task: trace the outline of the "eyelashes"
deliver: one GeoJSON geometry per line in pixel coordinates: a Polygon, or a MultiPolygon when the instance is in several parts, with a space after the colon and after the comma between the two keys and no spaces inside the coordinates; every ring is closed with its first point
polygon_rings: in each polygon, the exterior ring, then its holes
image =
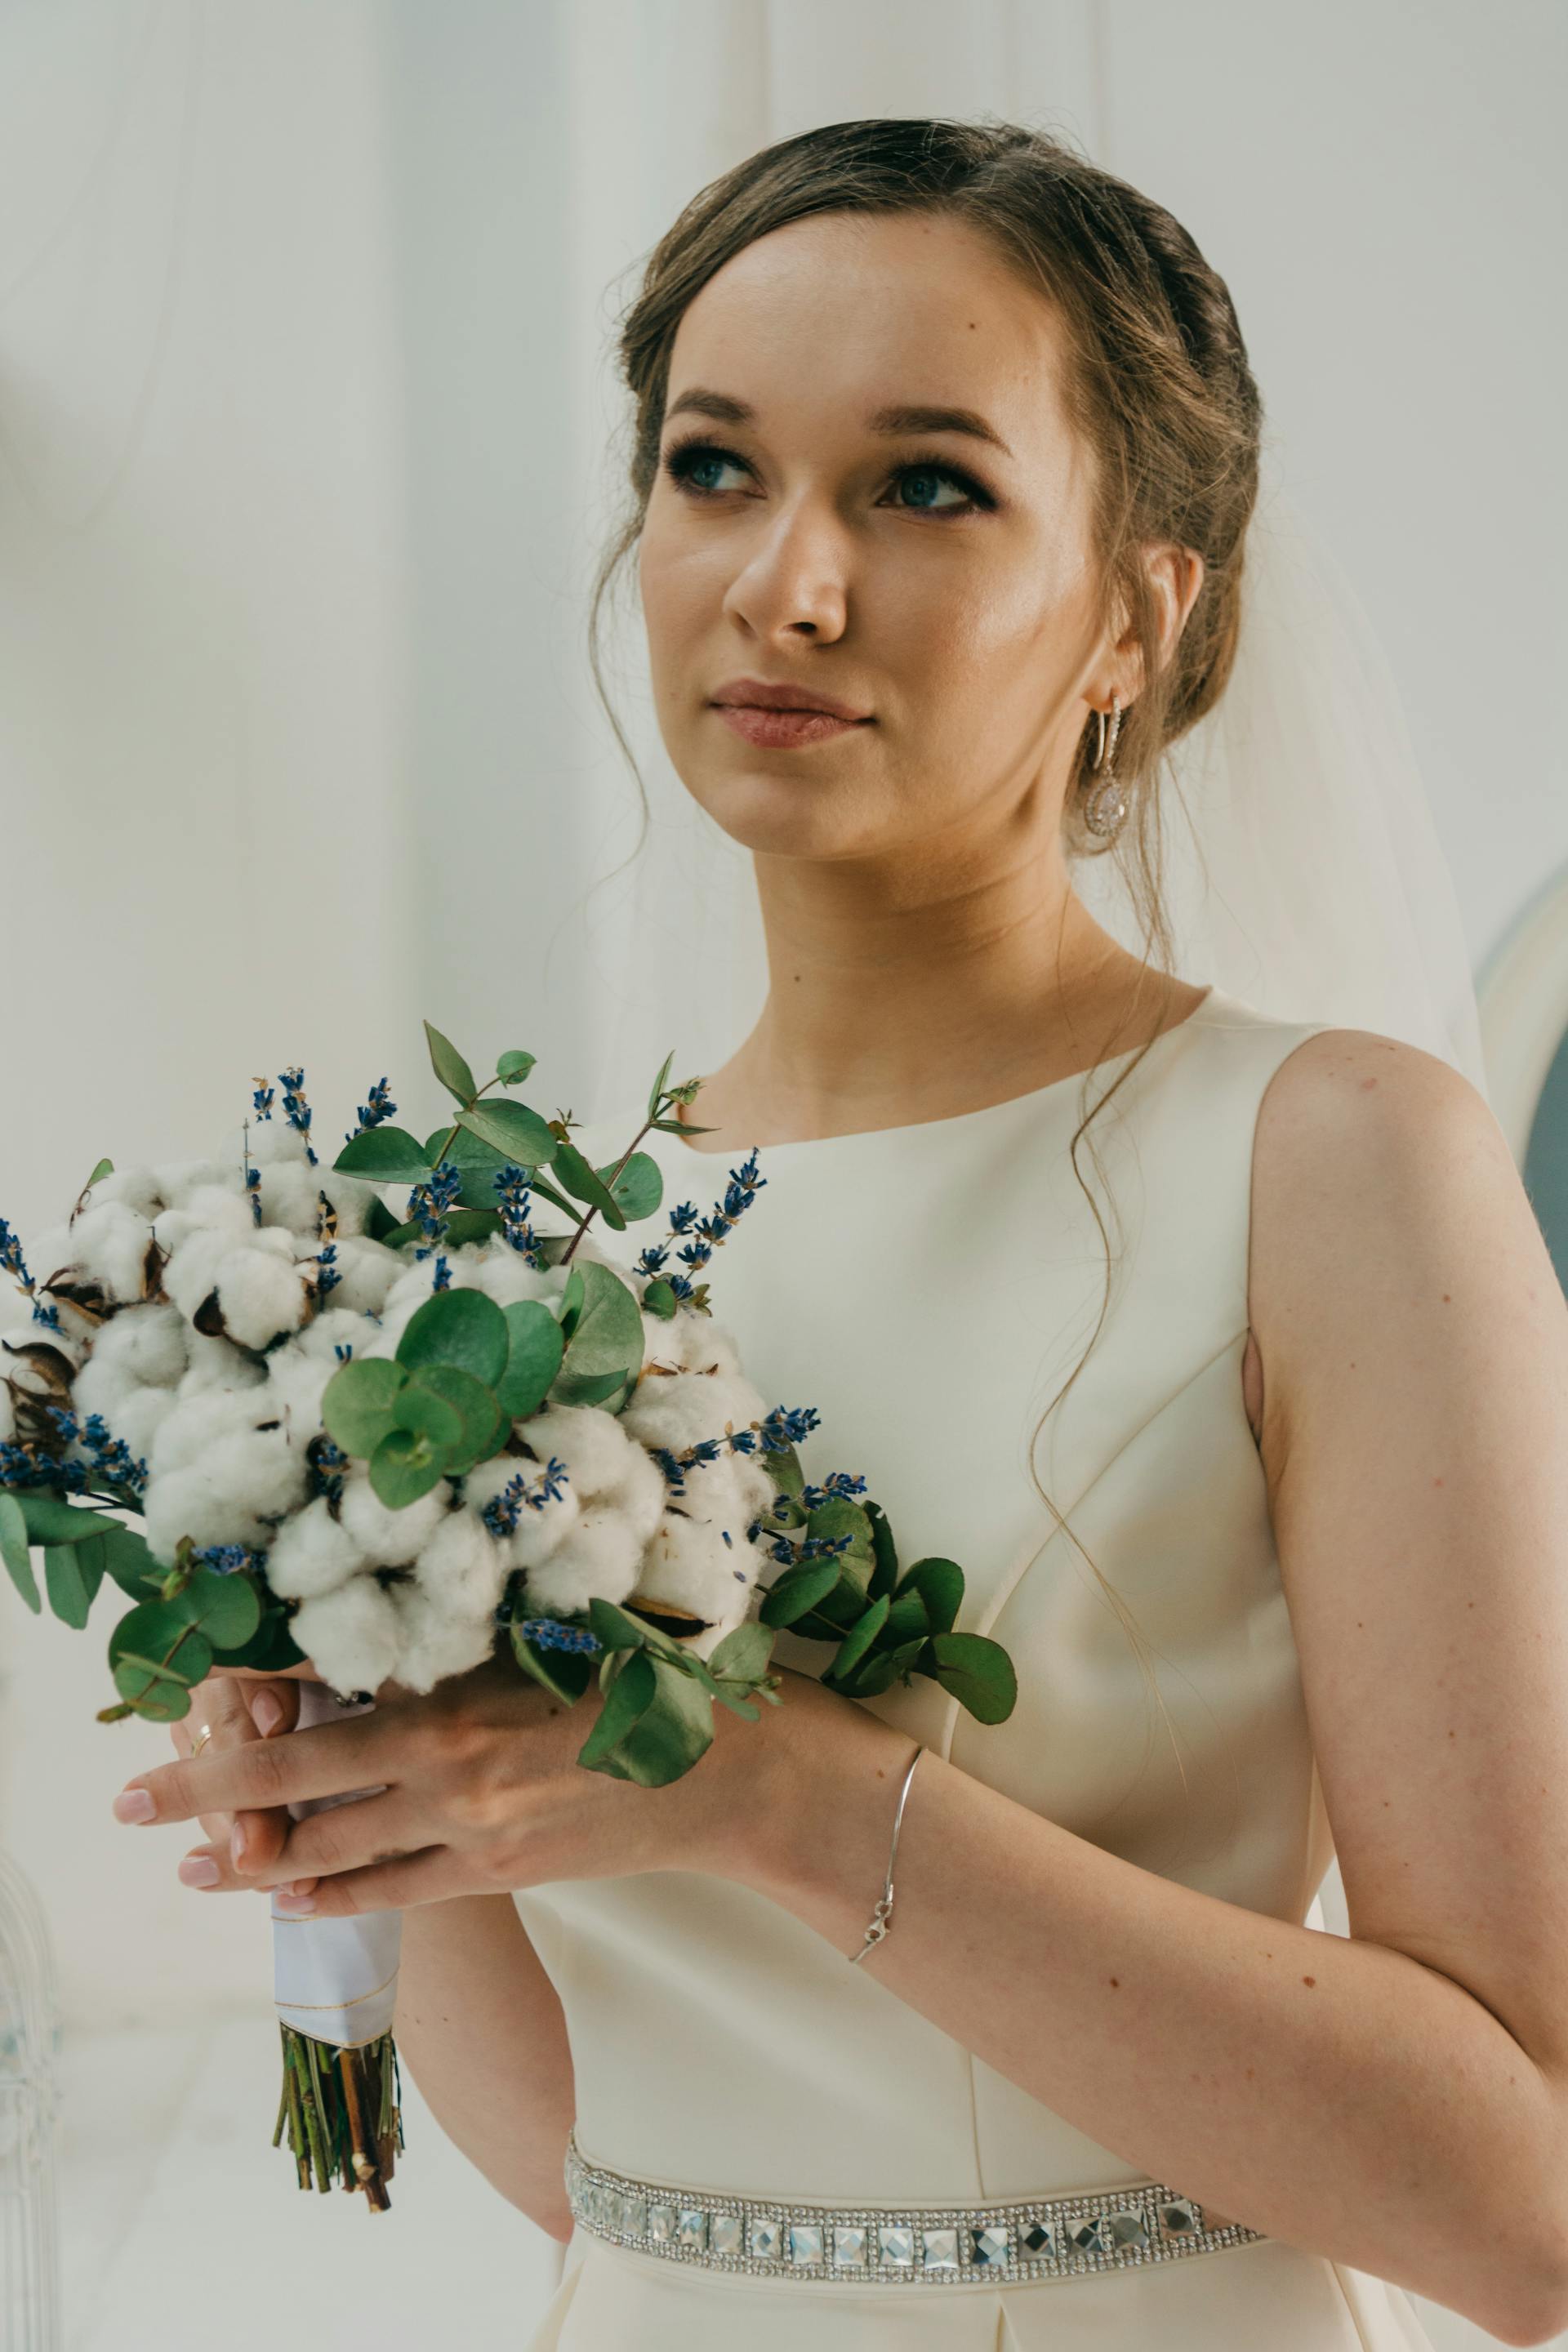
{"type": "MultiPolygon", "coordinates": [[[[964,505],[939,507],[903,506],[900,511],[913,514],[924,513],[944,520],[994,510],[997,502],[976,478],[934,453],[921,453],[894,468],[894,482],[910,476],[934,476],[957,488],[963,495],[964,505]]],[[[748,462],[732,450],[697,435],[673,444],[661,461],[662,469],[682,494],[695,500],[715,499],[727,494],[699,484],[691,478],[698,466],[714,460],[751,470],[748,462]]]]}

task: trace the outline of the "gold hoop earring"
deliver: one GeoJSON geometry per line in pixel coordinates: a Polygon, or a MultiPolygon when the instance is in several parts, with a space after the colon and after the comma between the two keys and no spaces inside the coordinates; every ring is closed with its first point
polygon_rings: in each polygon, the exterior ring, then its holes
{"type": "Polygon", "coordinates": [[[1083,811],[1083,825],[1098,840],[1109,842],[1114,839],[1128,814],[1128,804],[1125,793],[1111,767],[1122,714],[1119,695],[1112,689],[1112,709],[1108,727],[1106,714],[1097,710],[1098,732],[1096,752],[1089,772],[1097,779],[1087,795],[1083,811]]]}

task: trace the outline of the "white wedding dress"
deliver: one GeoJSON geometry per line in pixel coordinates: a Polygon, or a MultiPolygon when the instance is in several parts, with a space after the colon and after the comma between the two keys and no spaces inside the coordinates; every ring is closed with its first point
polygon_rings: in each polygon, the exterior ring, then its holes
{"type": "MultiPolygon", "coordinates": [[[[1126,1236],[1107,1325],[1037,1447],[1038,1476],[1146,1637],[1181,1754],[1158,1717],[1122,1625],[1029,1478],[1029,1436],[1095,1325],[1104,1247],[1068,1155],[1083,1102],[1076,1076],[973,1112],[900,1128],[760,1147],[763,1187],[705,1270],[713,1307],[769,1405],[816,1406],[823,1420],[801,1454],[808,1478],[858,1472],[887,1512],[903,1564],[930,1552],[959,1560],[968,1579],[960,1625],[1002,1641],[1018,1668],[1019,1701],[1007,1722],[984,1727],[925,1678],[864,1703],[1007,1796],[1141,1867],[1278,1920],[1305,1924],[1332,1852],[1258,1457],[1242,1403],[1252,1141],[1261,1095],[1281,1061],[1320,1024],[1286,1023],[1217,990],[1159,1040],[1093,1127],[1126,1236]]],[[[692,2189],[830,2203],[958,2205],[1124,2187],[1150,2177],[975,2057],[784,1909],[726,1880],[664,1872],[532,1886],[515,1900],[564,2005],[576,2074],[578,2149],[589,2163],[692,2189]]],[[[1431,2352],[1406,2294],[1306,2247],[1266,2237],[1083,2275],[957,2284],[769,2278],[611,2242],[579,2223],[531,2352],[1431,2352]]],[[[643,1140],[666,1172],[665,1204],[720,1202],[735,1160],[656,1133],[643,1140]]],[[[640,1104],[578,1133],[595,1165],[623,1150],[645,1115],[640,1104]]],[[[662,1214],[599,1241],[626,1264],[667,1229],[662,1214]]],[[[774,1663],[819,1672],[830,1652],[784,1632],[774,1663]]],[[[1022,2029],[1049,2042],[1053,2019],[1043,2001],[1022,2029]]],[[[1179,2066],[1184,2017],[1171,2013],[1171,2063],[1179,2066]]]]}

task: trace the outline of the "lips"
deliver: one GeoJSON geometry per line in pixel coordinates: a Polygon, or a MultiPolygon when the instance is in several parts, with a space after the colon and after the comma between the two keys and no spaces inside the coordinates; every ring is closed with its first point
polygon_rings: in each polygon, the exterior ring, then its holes
{"type": "Polygon", "coordinates": [[[769,682],[749,677],[731,679],[720,688],[710,699],[720,707],[738,707],[826,716],[848,724],[868,719],[871,714],[816,689],[793,684],[769,682]]]}

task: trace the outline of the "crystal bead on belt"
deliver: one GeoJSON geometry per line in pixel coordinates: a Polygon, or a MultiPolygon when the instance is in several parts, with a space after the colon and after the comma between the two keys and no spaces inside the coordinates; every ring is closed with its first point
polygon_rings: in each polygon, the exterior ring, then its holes
{"type": "Polygon", "coordinates": [[[1076,2275],[1214,2252],[1258,2241],[1264,2234],[1234,2221],[1209,2222],[1199,2204],[1152,2181],[1105,2192],[1001,2201],[964,2208],[839,2206],[697,2191],[679,2184],[641,2179],[583,2159],[571,2133],[563,2175],[574,2219],[595,2235],[652,2255],[700,2267],[765,2277],[910,2284],[1016,2283],[1076,2275]]]}

